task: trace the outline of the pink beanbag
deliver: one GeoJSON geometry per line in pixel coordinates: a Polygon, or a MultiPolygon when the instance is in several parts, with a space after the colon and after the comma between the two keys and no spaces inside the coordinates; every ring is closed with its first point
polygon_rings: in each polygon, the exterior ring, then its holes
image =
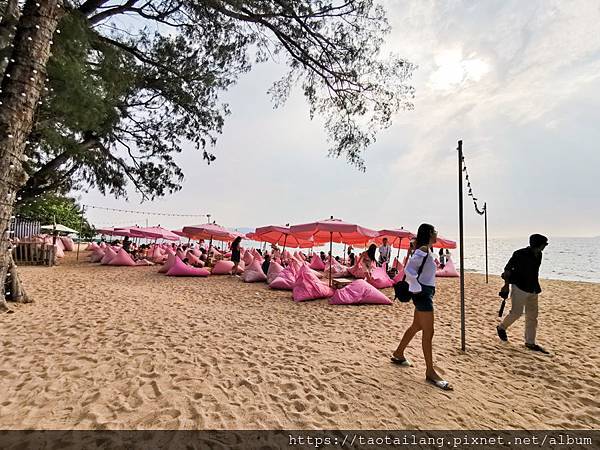
{"type": "Polygon", "coordinates": [[[93,263],[97,263],[101,261],[105,255],[105,253],[102,249],[98,248],[90,255],[90,262],[93,263]]]}
{"type": "Polygon", "coordinates": [[[311,258],[310,268],[314,270],[323,271],[325,268],[325,264],[318,255],[313,255],[312,260],[311,258]]]}
{"type": "Polygon", "coordinates": [[[68,237],[61,237],[60,239],[62,242],[65,251],[69,251],[69,252],[74,250],[74,243],[72,239],[68,237]]]}
{"type": "Polygon", "coordinates": [[[387,274],[386,269],[385,263],[382,267],[375,267],[371,272],[371,278],[368,282],[374,286],[374,287],[379,289],[388,288],[393,286],[393,282],[387,274]]]}
{"type": "Polygon", "coordinates": [[[122,249],[109,261],[108,265],[115,266],[135,266],[136,264],[130,255],[123,249],[122,249]]]}
{"type": "MultiPolygon", "coordinates": [[[[55,245],[55,257],[58,258],[64,258],[64,252],[61,246],[55,245]]],[[[57,242],[59,242],[58,240],[57,242]]]]}
{"type": "Polygon", "coordinates": [[[252,263],[254,259],[254,258],[251,252],[249,251],[247,251],[242,259],[246,266],[250,266],[252,263]]]}
{"type": "Polygon", "coordinates": [[[176,254],[179,258],[183,260],[186,257],[184,252],[180,249],[177,249],[176,254]]]}
{"type": "Polygon", "coordinates": [[[293,290],[296,279],[295,271],[292,266],[287,268],[283,269],[271,283],[269,283],[269,287],[273,289],[286,290],[293,290]]]}
{"type": "Polygon", "coordinates": [[[246,268],[242,275],[242,280],[245,282],[255,282],[266,281],[267,277],[262,270],[259,260],[255,258],[253,262],[250,266],[246,268]]]}
{"type": "MultiPolygon", "coordinates": [[[[61,238],[62,237],[57,237],[56,241],[54,245],[59,248],[63,251],[65,250],[65,247],[63,242],[61,238]]],[[[50,242],[48,243],[52,243],[52,238],[50,238],[50,242]]]]}
{"type": "Polygon", "coordinates": [[[95,242],[93,242],[89,244],[88,245],[84,251],[94,251],[100,248],[95,242]]]}
{"type": "Polygon", "coordinates": [[[330,287],[319,280],[310,270],[307,266],[302,266],[299,271],[296,278],[293,289],[293,297],[294,301],[298,302],[315,299],[325,298],[333,296],[334,290],[330,287]]]}
{"type": "Polygon", "coordinates": [[[103,265],[107,265],[117,254],[118,253],[114,251],[112,247],[108,246],[105,252],[104,256],[100,262],[103,265]]]}
{"type": "Polygon", "coordinates": [[[362,279],[366,277],[366,271],[363,267],[358,265],[359,264],[355,264],[355,265],[349,268],[348,271],[353,277],[357,278],[362,279]]]}
{"type": "Polygon", "coordinates": [[[452,260],[453,259],[448,259],[448,260],[443,269],[438,269],[436,272],[436,277],[458,277],[460,276],[452,260]]]}
{"type": "Polygon", "coordinates": [[[176,256],[173,254],[169,254],[167,260],[158,271],[158,273],[167,273],[175,263],[176,261],[176,256]]]}
{"type": "Polygon", "coordinates": [[[191,265],[200,267],[204,267],[204,262],[202,261],[190,251],[188,251],[186,255],[186,257],[191,265]]]}
{"type": "Polygon", "coordinates": [[[393,262],[392,267],[393,268],[399,271],[400,271],[401,267],[403,269],[404,267],[402,263],[397,259],[399,258],[395,258],[393,262]]]}
{"type": "Polygon", "coordinates": [[[135,261],[135,265],[138,266],[153,266],[154,264],[154,263],[146,259],[143,259],[135,261]]]}
{"type": "Polygon", "coordinates": [[[270,285],[284,269],[279,263],[273,261],[269,263],[269,268],[267,274],[267,283],[270,285]]]}
{"type": "Polygon", "coordinates": [[[214,266],[211,271],[212,275],[220,275],[231,274],[231,272],[235,264],[231,261],[226,261],[222,260],[217,262],[216,262],[214,266]]]}
{"type": "Polygon", "coordinates": [[[196,268],[189,266],[182,262],[180,258],[176,257],[175,262],[166,274],[167,276],[184,277],[205,277],[210,275],[209,271],[203,268],[196,268]]]}
{"type": "Polygon", "coordinates": [[[404,278],[404,269],[401,265],[400,267],[401,267],[398,272],[398,274],[394,277],[393,282],[395,284],[400,281],[404,278]]]}
{"type": "Polygon", "coordinates": [[[355,280],[350,284],[343,288],[336,291],[332,298],[329,301],[330,304],[335,305],[370,304],[378,304],[391,305],[393,302],[376,288],[368,283],[364,280],[355,280]]]}
{"type": "MultiPolygon", "coordinates": [[[[346,277],[350,275],[348,271],[348,267],[342,265],[335,260],[334,259],[332,265],[331,270],[332,276],[333,278],[338,277],[346,277]]],[[[327,276],[329,276],[330,267],[330,263],[326,263],[323,273],[327,276]]]]}

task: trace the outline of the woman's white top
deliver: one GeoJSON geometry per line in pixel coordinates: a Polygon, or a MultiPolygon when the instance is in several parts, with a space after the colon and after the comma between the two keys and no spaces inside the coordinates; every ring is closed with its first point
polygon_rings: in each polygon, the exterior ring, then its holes
{"type": "Polygon", "coordinates": [[[406,280],[409,285],[409,291],[413,293],[418,293],[422,291],[421,284],[429,286],[435,286],[435,275],[437,267],[434,260],[433,254],[429,252],[424,252],[418,248],[411,257],[405,269],[406,280]],[[427,259],[417,282],[417,277],[418,271],[425,257],[427,259]]]}

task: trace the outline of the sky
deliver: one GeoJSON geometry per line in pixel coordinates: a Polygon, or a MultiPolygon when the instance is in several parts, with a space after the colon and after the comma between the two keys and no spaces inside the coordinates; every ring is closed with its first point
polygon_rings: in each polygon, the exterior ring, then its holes
{"type": "MultiPolygon", "coordinates": [[[[285,73],[285,67],[272,62],[256,66],[222,97],[232,110],[214,151],[218,159],[208,167],[193,147],[177,157],[186,175],[181,192],[142,205],[132,190],[129,203],[91,191],[79,197],[84,204],[141,211],[204,215],[229,228],[252,228],[269,224],[304,223],[332,216],[373,228],[404,228],[415,231],[421,222],[433,223],[443,237],[458,238],[457,141],[462,139],[464,155],[474,193],[480,203],[488,202],[490,237],[525,237],[535,232],[553,236],[600,236],[600,197],[597,180],[600,175],[600,5],[597,0],[556,1],[552,0],[477,1],[385,0],[392,31],[381,51],[399,54],[418,66],[411,82],[416,91],[414,111],[400,111],[365,154],[367,172],[362,173],[342,159],[327,158],[328,144],[320,117],[310,121],[307,104],[297,90],[281,108],[275,110],[266,90],[285,73]]],[[[205,217],[160,217],[89,209],[88,217],[96,226],[161,224],[172,229],[207,221],[205,217]]],[[[465,236],[482,236],[484,219],[475,213],[471,199],[465,195],[465,236]]]]}

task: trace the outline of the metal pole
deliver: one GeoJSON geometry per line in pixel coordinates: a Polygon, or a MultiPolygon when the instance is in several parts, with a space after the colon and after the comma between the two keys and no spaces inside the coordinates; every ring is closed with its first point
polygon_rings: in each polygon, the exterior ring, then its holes
{"type": "Polygon", "coordinates": [[[458,140],[458,168],[459,220],[460,264],[460,298],[461,320],[461,347],[462,351],[466,351],[465,326],[465,296],[464,273],[464,235],[463,212],[463,177],[462,173],[463,169],[463,159],[462,140],[458,140]]]}
{"type": "Polygon", "coordinates": [[[332,254],[332,232],[330,232],[330,258],[329,265],[330,263],[329,276],[329,285],[331,288],[332,284],[332,260],[331,262],[332,254]]]}
{"type": "Polygon", "coordinates": [[[486,277],[486,285],[488,282],[488,237],[487,216],[487,203],[484,203],[484,211],[485,243],[485,255],[486,277]]]}
{"type": "Polygon", "coordinates": [[[77,254],[76,258],[77,262],[79,260],[79,256],[81,241],[82,224],[85,211],[85,205],[83,205],[81,214],[80,221],[79,232],[78,237],[77,254]]]}

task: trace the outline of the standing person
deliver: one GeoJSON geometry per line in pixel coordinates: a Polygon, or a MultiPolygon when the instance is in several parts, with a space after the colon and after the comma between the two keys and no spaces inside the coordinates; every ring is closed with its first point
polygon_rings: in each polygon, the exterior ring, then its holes
{"type": "Polygon", "coordinates": [[[404,366],[411,366],[410,362],[406,358],[404,354],[406,348],[418,331],[422,331],[422,347],[426,365],[425,377],[428,382],[443,390],[453,390],[449,382],[441,378],[434,369],[432,343],[434,332],[434,316],[433,299],[435,292],[435,279],[436,265],[434,261],[434,256],[430,251],[431,245],[436,242],[437,232],[431,224],[421,224],[418,229],[415,246],[416,249],[405,268],[406,280],[409,285],[409,290],[413,295],[413,302],[415,306],[414,318],[412,324],[405,332],[399,345],[391,358],[392,362],[404,366]]]}
{"type": "Polygon", "coordinates": [[[241,253],[240,244],[242,239],[241,236],[237,236],[231,245],[231,261],[234,262],[234,266],[232,270],[232,275],[237,275],[238,268],[241,258],[241,253]]]}
{"type": "Polygon", "coordinates": [[[382,267],[384,263],[385,264],[389,264],[390,260],[391,252],[391,247],[388,243],[388,239],[387,238],[383,238],[382,246],[380,247],[379,248],[379,263],[382,267]]]}
{"type": "Polygon", "coordinates": [[[440,248],[439,255],[440,268],[442,269],[445,267],[446,261],[446,256],[444,253],[444,249],[440,248]]]}
{"type": "Polygon", "coordinates": [[[548,238],[539,234],[532,234],[529,239],[529,246],[515,251],[505,267],[502,278],[506,281],[500,292],[506,296],[510,290],[511,298],[511,311],[497,328],[498,335],[502,341],[507,341],[508,337],[506,331],[516,320],[522,316],[524,309],[526,314],[525,325],[525,345],[528,349],[546,354],[550,353],[535,342],[536,338],[538,311],[538,295],[541,291],[539,280],[539,270],[542,260],[542,252],[548,244],[548,238]]]}
{"type": "Polygon", "coordinates": [[[268,253],[264,255],[264,260],[261,266],[262,270],[263,271],[265,275],[267,275],[270,265],[271,258],[269,254],[268,253]]]}

